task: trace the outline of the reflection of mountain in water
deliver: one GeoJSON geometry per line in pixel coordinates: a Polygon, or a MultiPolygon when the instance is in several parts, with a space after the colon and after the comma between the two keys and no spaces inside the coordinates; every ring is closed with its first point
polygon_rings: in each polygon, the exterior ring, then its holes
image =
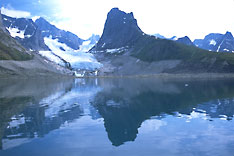
{"type": "Polygon", "coordinates": [[[47,134],[51,131],[59,128],[65,123],[73,122],[76,119],[80,118],[80,116],[86,112],[88,114],[87,109],[92,111],[89,112],[94,114],[92,118],[97,118],[98,116],[94,110],[87,105],[92,98],[98,90],[98,88],[93,82],[89,82],[86,86],[87,81],[83,80],[64,80],[56,81],[55,80],[43,82],[39,81],[35,87],[35,83],[28,82],[27,85],[19,83],[14,85],[5,86],[5,89],[12,93],[11,91],[15,91],[23,86],[27,86],[22,89],[20,93],[16,93],[16,97],[11,94],[7,94],[4,92],[5,95],[1,99],[1,105],[0,105],[3,109],[0,110],[2,115],[0,116],[1,128],[0,134],[3,135],[3,149],[14,147],[26,142],[30,139],[38,137],[42,137],[47,134]]]}
{"type": "Polygon", "coordinates": [[[196,107],[203,109],[212,117],[219,117],[219,115],[227,115],[232,118],[234,111],[233,107],[234,102],[229,100],[229,103],[213,103],[213,100],[220,99],[226,99],[234,97],[234,89],[231,81],[221,82],[214,81],[204,82],[186,82],[190,85],[185,85],[185,82],[162,82],[159,81],[146,79],[136,80],[128,79],[130,80],[117,80],[113,81],[112,86],[108,85],[104,87],[103,91],[97,94],[93,104],[98,110],[101,116],[104,118],[105,126],[109,138],[113,145],[118,146],[127,141],[134,141],[137,135],[139,126],[141,126],[142,122],[154,116],[162,116],[165,114],[175,115],[175,112],[190,115],[196,107]],[[215,105],[216,107],[216,115],[208,109],[212,110],[215,105]]]}
{"type": "Polygon", "coordinates": [[[75,122],[82,116],[91,116],[93,120],[104,117],[104,125],[110,140],[114,146],[118,146],[127,141],[134,141],[137,136],[139,127],[148,119],[155,118],[159,120],[168,115],[193,116],[195,111],[211,118],[219,118],[231,120],[234,114],[234,104],[233,100],[234,94],[233,82],[229,81],[171,81],[151,79],[87,79],[69,80],[39,80],[35,84],[35,80],[29,81],[22,81],[16,82],[8,81],[0,83],[0,136],[3,143],[3,149],[5,149],[18,146],[35,138],[39,137],[43,137],[51,131],[58,129],[62,126],[66,126],[70,122],[75,122]]]}

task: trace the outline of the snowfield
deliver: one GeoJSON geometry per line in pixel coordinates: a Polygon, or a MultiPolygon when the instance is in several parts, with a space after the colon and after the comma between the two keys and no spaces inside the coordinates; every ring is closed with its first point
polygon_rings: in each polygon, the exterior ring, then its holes
{"type": "Polygon", "coordinates": [[[70,64],[72,68],[73,69],[77,71],[82,70],[86,70],[95,71],[103,66],[102,65],[102,64],[97,61],[93,55],[94,54],[88,53],[87,53],[89,49],[93,47],[93,45],[89,43],[91,42],[89,41],[84,41],[79,50],[74,50],[66,45],[66,44],[58,42],[58,39],[52,39],[51,35],[50,37],[45,37],[44,40],[45,44],[48,46],[51,51],[40,51],[39,53],[43,56],[56,63],[60,65],[65,66],[65,65],[64,61],[61,60],[61,58],[67,62],[70,63],[70,64]]]}
{"type": "Polygon", "coordinates": [[[10,34],[13,38],[18,37],[23,39],[24,37],[25,29],[24,31],[20,30],[17,28],[13,28],[9,27],[11,28],[6,28],[10,33],[10,34]]]}

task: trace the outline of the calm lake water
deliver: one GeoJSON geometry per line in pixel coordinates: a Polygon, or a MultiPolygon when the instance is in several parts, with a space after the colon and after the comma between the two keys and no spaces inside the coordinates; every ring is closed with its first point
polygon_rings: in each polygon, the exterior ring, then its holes
{"type": "Polygon", "coordinates": [[[88,79],[40,80],[0,80],[0,156],[7,156],[118,156],[153,156],[158,155],[162,156],[167,155],[190,156],[234,156],[234,81],[228,80],[191,81],[187,80],[174,81],[153,79],[132,79],[88,79]]]}

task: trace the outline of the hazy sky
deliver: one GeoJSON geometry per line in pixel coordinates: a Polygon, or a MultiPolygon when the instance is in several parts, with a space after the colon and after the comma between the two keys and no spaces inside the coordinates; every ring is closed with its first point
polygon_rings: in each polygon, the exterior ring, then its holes
{"type": "Polygon", "coordinates": [[[0,0],[0,6],[6,8],[2,11],[8,14],[25,17],[42,16],[60,28],[71,31],[84,39],[88,38],[93,33],[102,35],[102,33],[107,14],[112,7],[117,7],[126,12],[133,12],[135,17],[137,20],[140,27],[145,33],[152,34],[159,33],[167,37],[176,36],[181,37],[187,35],[192,39],[198,38],[202,38],[209,33],[224,33],[227,31],[234,33],[234,0],[0,0]]]}

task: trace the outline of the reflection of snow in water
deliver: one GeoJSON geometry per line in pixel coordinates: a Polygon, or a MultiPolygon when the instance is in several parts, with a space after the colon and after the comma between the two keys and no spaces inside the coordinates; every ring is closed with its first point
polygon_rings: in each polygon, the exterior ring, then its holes
{"type": "MultiPolygon", "coordinates": [[[[102,90],[98,85],[98,80],[90,84],[86,84],[86,81],[81,79],[77,79],[74,84],[73,88],[67,89],[69,88],[63,88],[53,94],[41,99],[39,103],[39,107],[43,107],[45,109],[44,116],[46,119],[43,120],[50,122],[54,118],[58,117],[65,113],[69,115],[69,112],[73,110],[74,113],[75,108],[79,107],[79,108],[83,115],[88,116],[85,118],[74,120],[74,122],[79,122],[83,121],[85,123],[89,117],[94,123],[99,122],[100,116],[96,110],[90,104],[90,103],[98,92],[102,90]]],[[[8,125],[7,130],[15,129],[14,130],[11,135],[7,135],[3,141],[4,147],[2,148],[7,149],[12,148],[32,141],[33,139],[26,139],[24,134],[21,133],[22,129],[17,133],[20,126],[26,124],[26,122],[32,122],[32,119],[30,119],[23,114],[18,115],[14,115],[8,125]]],[[[68,121],[64,121],[60,126],[64,127],[64,126],[68,125],[68,121]]],[[[35,130],[34,135],[34,139],[39,136],[35,130]]],[[[89,121],[89,123],[93,123],[91,122],[89,121]]],[[[72,116],[72,111],[71,114],[72,116]]]]}
{"type": "Polygon", "coordinates": [[[76,81],[76,87],[67,92],[65,91],[61,91],[49,96],[40,101],[41,106],[46,106],[45,115],[47,117],[53,117],[57,116],[60,112],[67,112],[74,107],[75,107],[79,106],[80,108],[84,113],[85,114],[90,114],[90,102],[94,97],[101,89],[100,87],[94,86],[85,85],[85,82],[81,80],[82,81],[76,81]]]}

